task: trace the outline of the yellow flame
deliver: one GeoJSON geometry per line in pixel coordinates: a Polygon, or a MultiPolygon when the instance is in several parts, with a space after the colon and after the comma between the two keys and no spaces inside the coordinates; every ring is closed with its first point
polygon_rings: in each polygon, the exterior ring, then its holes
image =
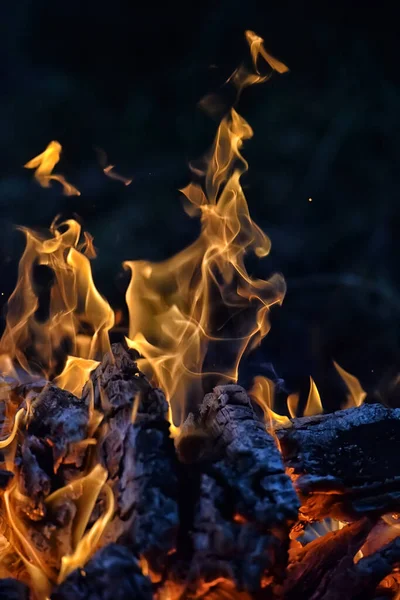
{"type": "Polygon", "coordinates": [[[25,409],[21,408],[16,413],[13,425],[12,430],[6,439],[0,440],[0,449],[3,449],[10,445],[15,438],[18,431],[20,425],[26,413],[25,409]]]}
{"type": "Polygon", "coordinates": [[[288,395],[287,401],[287,405],[289,413],[291,418],[295,418],[297,415],[298,406],[299,402],[299,394],[295,393],[288,395]]]}
{"type": "Polygon", "coordinates": [[[368,394],[363,390],[363,389],[358,379],[346,371],[337,363],[334,360],[333,363],[337,371],[344,382],[348,390],[347,401],[344,407],[345,408],[357,407],[361,405],[368,394]]]}
{"type": "Polygon", "coordinates": [[[268,424],[271,431],[273,431],[277,423],[281,427],[290,426],[290,421],[288,417],[281,415],[273,411],[274,397],[274,385],[272,381],[262,375],[254,377],[252,388],[249,392],[249,396],[255,400],[263,410],[266,423],[268,424]]]}
{"type": "Polygon", "coordinates": [[[248,30],[244,33],[249,46],[255,73],[250,73],[243,65],[237,68],[228,80],[232,82],[237,88],[239,93],[246,87],[250,85],[262,83],[268,80],[272,75],[275,72],[282,74],[289,71],[288,67],[282,62],[275,58],[269,53],[266,50],[263,44],[264,40],[252,31],[248,30]],[[262,57],[272,70],[262,76],[258,67],[259,57],[262,57]]]}
{"type": "Polygon", "coordinates": [[[115,166],[113,165],[109,165],[103,169],[104,173],[109,177],[114,180],[121,181],[125,186],[129,186],[132,182],[132,179],[127,178],[119,174],[114,171],[115,166]]]}
{"type": "Polygon", "coordinates": [[[68,356],[65,366],[62,372],[59,376],[55,378],[54,383],[59,387],[66,390],[79,397],[85,384],[89,378],[91,371],[95,369],[100,364],[99,361],[81,358],[73,356],[68,356]]]}
{"type": "Polygon", "coordinates": [[[246,38],[249,44],[252,58],[254,66],[257,72],[259,72],[257,67],[258,59],[259,55],[263,57],[264,59],[272,68],[274,70],[281,74],[289,71],[288,67],[283,63],[275,58],[265,50],[264,45],[263,47],[264,40],[259,36],[251,30],[247,30],[245,33],[246,38]]]}
{"type": "Polygon", "coordinates": [[[106,498],[106,508],[105,512],[94,524],[91,528],[80,540],[76,547],[75,552],[71,555],[62,557],[61,567],[57,582],[60,583],[75,569],[83,566],[96,550],[102,535],[107,525],[111,520],[114,513],[114,496],[110,487],[104,483],[103,488],[106,498]]]}
{"type": "Polygon", "coordinates": [[[59,161],[62,148],[61,144],[57,141],[51,141],[43,152],[26,163],[23,167],[30,169],[35,169],[35,177],[41,186],[46,188],[50,186],[50,181],[53,180],[58,181],[63,187],[65,195],[81,195],[78,189],[65,180],[64,176],[52,173],[55,166],[59,161]]]}
{"type": "Polygon", "coordinates": [[[310,389],[305,409],[303,415],[306,416],[312,416],[320,414],[323,412],[323,409],[319,392],[314,380],[310,376],[310,389]]]}
{"type": "Polygon", "coordinates": [[[201,399],[201,378],[205,376],[204,362],[210,345],[215,356],[230,356],[229,365],[218,365],[209,372],[218,373],[221,380],[236,381],[239,362],[244,352],[255,347],[269,331],[268,313],[271,305],[282,302],[286,285],[281,275],[274,275],[268,280],[255,279],[248,274],[244,262],[245,254],[252,251],[259,257],[267,256],[270,249],[270,240],[251,219],[239,178],[248,166],[240,152],[243,141],[253,135],[250,127],[233,108],[220,124],[205,174],[204,192],[197,184],[190,184],[182,191],[201,216],[202,231],[199,238],[190,246],[171,259],[157,264],[140,261],[124,263],[132,272],[131,280],[126,296],[130,317],[129,346],[138,350],[144,358],[140,366],[153,377],[174,403],[173,408],[179,422],[183,417],[186,397],[201,399]],[[224,312],[224,321],[218,319],[218,311],[224,312]],[[232,334],[233,326],[239,335],[232,334]]]}
{"type": "Polygon", "coordinates": [[[25,228],[21,229],[26,235],[26,248],[20,261],[18,279],[16,287],[9,299],[5,330],[0,343],[0,351],[18,362],[24,369],[29,370],[26,353],[28,348],[35,351],[33,358],[46,374],[51,376],[56,368],[56,350],[68,342],[74,356],[90,359],[94,359],[109,350],[108,332],[114,321],[114,314],[109,305],[99,293],[93,282],[90,263],[87,257],[80,253],[77,248],[81,233],[81,226],[72,219],[61,223],[53,222],[47,236],[25,228]],[[50,268],[54,278],[49,295],[48,318],[44,321],[37,320],[36,314],[39,307],[39,300],[33,278],[33,269],[34,265],[45,265],[50,268]],[[91,330],[92,335],[86,334],[87,329],[91,330]]]}

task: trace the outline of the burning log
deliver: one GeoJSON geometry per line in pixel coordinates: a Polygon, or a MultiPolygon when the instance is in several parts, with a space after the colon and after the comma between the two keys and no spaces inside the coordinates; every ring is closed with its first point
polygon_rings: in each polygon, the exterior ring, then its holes
{"type": "Polygon", "coordinates": [[[30,595],[29,590],[27,586],[21,582],[15,579],[11,578],[6,578],[4,579],[0,579],[0,600],[29,600],[30,595]]]}
{"type": "Polygon", "coordinates": [[[137,600],[153,600],[152,586],[148,578],[143,575],[138,561],[132,552],[127,548],[117,544],[110,544],[97,552],[84,568],[74,570],[54,592],[51,596],[51,600],[124,600],[130,598],[137,600]]]}
{"type": "Polygon", "coordinates": [[[285,600],[296,600],[301,597],[308,598],[321,598],[320,586],[325,576],[332,577],[338,572],[343,575],[343,561],[349,559],[351,563],[362,546],[373,525],[369,519],[365,518],[337,531],[333,531],[317,538],[305,546],[289,552],[290,558],[284,585],[284,594],[285,600]]]}
{"type": "Polygon", "coordinates": [[[314,593],[310,600],[364,600],[373,599],[376,595],[376,589],[379,583],[397,567],[400,565],[400,537],[397,537],[389,543],[373,554],[360,559],[356,564],[348,557],[342,558],[342,568],[337,570],[332,574],[326,574],[319,586],[320,594],[314,593]]]}
{"type": "Polygon", "coordinates": [[[31,404],[30,417],[28,423],[28,435],[32,435],[42,440],[52,449],[53,461],[53,469],[56,473],[59,466],[67,457],[74,444],[83,441],[87,437],[89,414],[88,405],[69,392],[61,389],[54,385],[48,384],[31,404]]]}
{"type": "Polygon", "coordinates": [[[381,514],[397,510],[400,502],[400,477],[398,471],[398,448],[400,441],[400,409],[390,409],[378,404],[365,404],[359,407],[336,412],[331,414],[293,419],[291,427],[276,430],[285,464],[290,471],[302,503],[299,515],[306,521],[320,520],[328,516],[341,520],[354,520],[365,514],[381,514]]]}
{"type": "Polygon", "coordinates": [[[113,344],[111,357],[108,353],[92,375],[91,382],[84,390],[84,398],[90,394],[93,384],[94,406],[105,414],[105,434],[100,448],[101,460],[108,471],[117,501],[117,513],[118,519],[114,519],[114,527],[118,528],[122,540],[147,561],[151,570],[160,573],[170,552],[174,551],[179,520],[177,497],[178,493],[177,466],[174,445],[169,432],[170,426],[167,419],[168,405],[161,390],[152,387],[148,380],[138,369],[132,353],[119,344],[113,344]]]}
{"type": "Polygon", "coordinates": [[[240,386],[226,385],[215,388],[213,393],[207,394],[196,416],[191,415],[184,426],[178,446],[180,459],[195,465],[199,474],[199,495],[193,519],[193,558],[191,566],[191,576],[195,581],[202,577],[206,582],[221,577],[235,581],[240,589],[255,591],[260,589],[263,577],[281,574],[286,564],[289,526],[297,517],[298,502],[290,480],[285,474],[281,458],[273,438],[267,433],[264,423],[258,418],[246,393],[240,386]]]}

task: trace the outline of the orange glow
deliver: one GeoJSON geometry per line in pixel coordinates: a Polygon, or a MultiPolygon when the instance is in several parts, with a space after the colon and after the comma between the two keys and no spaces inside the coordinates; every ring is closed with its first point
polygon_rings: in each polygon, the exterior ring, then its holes
{"type": "Polygon", "coordinates": [[[349,408],[362,405],[367,394],[363,389],[358,379],[346,371],[336,363],[334,360],[333,363],[337,371],[344,382],[348,390],[347,398],[347,402],[343,408],[349,408]]]}
{"type": "Polygon", "coordinates": [[[66,180],[63,175],[53,174],[52,172],[55,166],[59,162],[62,149],[61,143],[55,141],[51,141],[45,150],[40,154],[32,159],[23,166],[26,168],[31,169],[35,169],[35,177],[41,186],[46,188],[50,186],[50,180],[58,181],[63,187],[65,195],[69,196],[76,195],[80,195],[79,190],[69,183],[66,180]]]}

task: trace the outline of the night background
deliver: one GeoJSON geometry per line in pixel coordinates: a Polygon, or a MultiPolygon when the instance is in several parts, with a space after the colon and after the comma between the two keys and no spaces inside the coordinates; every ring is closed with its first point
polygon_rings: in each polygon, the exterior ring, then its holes
{"type": "Polygon", "coordinates": [[[284,274],[288,288],[284,305],[272,310],[272,329],[261,348],[243,364],[243,384],[259,373],[271,376],[271,363],[287,391],[308,390],[308,376],[313,375],[327,409],[344,400],[344,388],[332,365],[332,359],[359,378],[370,395],[399,405],[394,379],[400,366],[400,244],[399,235],[400,85],[397,17],[384,3],[321,3],[230,1],[177,4],[116,1],[111,3],[73,0],[62,2],[21,0],[6,7],[0,25],[1,78],[0,193],[1,211],[0,262],[2,305],[15,285],[18,263],[25,242],[15,225],[46,228],[57,214],[76,217],[93,236],[99,257],[92,264],[96,285],[115,308],[122,308],[129,276],[120,265],[125,259],[165,259],[190,243],[198,233],[199,222],[186,216],[178,190],[190,181],[188,162],[202,155],[211,144],[218,124],[198,109],[198,103],[205,94],[216,91],[249,53],[243,32],[250,28],[264,38],[266,49],[289,66],[291,72],[244,91],[237,109],[254,129],[254,138],[243,147],[250,171],[242,180],[252,217],[272,240],[272,254],[261,263],[264,277],[277,270],[284,274]],[[81,197],[65,197],[56,181],[50,189],[42,189],[22,165],[43,150],[52,139],[63,144],[62,159],[55,169],[81,190],[81,197]],[[103,175],[96,148],[102,148],[118,172],[134,180],[128,187],[103,175]]]}

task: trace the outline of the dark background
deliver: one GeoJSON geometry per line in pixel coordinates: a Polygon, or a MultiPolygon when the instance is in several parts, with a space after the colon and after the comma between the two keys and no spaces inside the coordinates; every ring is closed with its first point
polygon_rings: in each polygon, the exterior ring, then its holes
{"type": "Polygon", "coordinates": [[[207,1],[201,3],[103,2],[85,1],[21,0],[4,8],[0,26],[1,79],[0,132],[0,264],[2,300],[11,294],[24,239],[14,226],[48,227],[55,214],[78,215],[84,227],[93,234],[100,255],[93,265],[96,284],[115,307],[123,307],[127,277],[120,265],[124,259],[164,259],[194,240],[199,226],[183,212],[178,188],[189,182],[188,161],[205,153],[212,140],[217,124],[200,112],[196,104],[206,93],[217,90],[248,53],[243,30],[252,29],[264,38],[267,49],[290,66],[291,72],[245,91],[238,108],[253,128],[256,136],[244,146],[250,169],[243,181],[252,216],[272,239],[272,252],[262,268],[264,276],[276,270],[284,273],[289,288],[283,307],[272,311],[272,330],[262,347],[244,364],[242,376],[246,383],[254,372],[271,373],[270,362],[289,390],[307,389],[309,374],[314,377],[328,408],[336,407],[345,392],[332,367],[332,359],[359,377],[367,391],[391,402],[397,402],[394,381],[400,363],[399,340],[400,327],[399,224],[400,95],[398,18],[386,2],[334,3],[207,1]],[[63,157],[56,169],[81,190],[81,197],[64,197],[56,182],[50,190],[41,189],[22,165],[45,148],[52,138],[63,144],[63,157]],[[103,176],[94,147],[102,147],[119,172],[134,179],[129,187],[103,176]]]}

